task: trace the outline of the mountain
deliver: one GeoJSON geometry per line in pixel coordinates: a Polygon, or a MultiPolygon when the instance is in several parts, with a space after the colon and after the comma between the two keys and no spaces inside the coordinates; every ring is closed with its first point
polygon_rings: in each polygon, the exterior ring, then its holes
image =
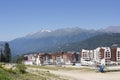
{"type": "MultiPolygon", "coordinates": [[[[78,51],[83,48],[91,48],[89,49],[94,48],[100,46],[108,46],[108,42],[109,42],[109,46],[116,41],[110,41],[114,39],[111,39],[112,38],[115,38],[116,40],[116,37],[109,35],[108,34],[109,34],[114,33],[120,33],[120,26],[111,26],[104,29],[96,30],[90,30],[78,28],[79,27],[73,28],[66,28],[54,30],[41,30],[37,32],[29,34],[23,37],[15,39],[9,42],[12,54],[14,55],[26,53],[33,52],[51,52],[61,50],[73,50],[78,51]],[[102,34],[104,34],[103,36],[106,36],[106,37],[105,37],[99,36],[102,34]],[[110,36],[111,37],[109,40],[109,37],[108,38],[107,36],[110,36]],[[106,35],[104,33],[108,33],[106,35]],[[101,41],[101,42],[98,41],[102,40],[101,41]],[[100,37],[102,38],[99,38],[100,37]],[[106,43],[103,43],[104,42],[106,43]]],[[[115,34],[111,34],[113,35],[115,34]]]]}
{"type": "Polygon", "coordinates": [[[38,38],[42,38],[45,37],[43,38],[48,37],[52,37],[50,36],[55,37],[62,36],[75,35],[81,33],[91,32],[92,33],[97,32],[94,30],[90,30],[82,29],[77,27],[75,28],[66,28],[54,30],[41,30],[35,33],[25,36],[25,38],[30,38],[28,39],[35,38],[33,39],[38,38]]]}
{"type": "MultiPolygon", "coordinates": [[[[63,45],[61,45],[59,46],[61,51],[79,51],[84,48],[87,49],[94,49],[98,47],[110,47],[114,44],[115,45],[120,46],[120,33],[107,33],[103,34],[97,35],[93,37],[91,37],[83,41],[79,41],[74,43],[67,43],[63,45]]],[[[59,50],[59,48],[55,48],[54,46],[53,50],[59,50]]]]}
{"type": "Polygon", "coordinates": [[[109,32],[116,33],[120,33],[120,26],[110,26],[105,29],[104,30],[104,31],[109,32]]]}
{"type": "Polygon", "coordinates": [[[80,41],[82,41],[96,35],[104,33],[102,32],[93,30],[89,30],[78,28],[63,28],[65,29],[60,29],[49,31],[51,30],[41,30],[38,32],[31,34],[28,35],[24,37],[20,38],[18,38],[9,42],[11,48],[12,54],[19,54],[31,52],[36,52],[36,51],[40,52],[45,51],[43,52],[48,51],[53,51],[51,50],[50,49],[50,48],[61,45],[68,43],[72,43],[80,41]]]}
{"type": "Polygon", "coordinates": [[[5,41],[4,43],[4,41],[0,41],[0,50],[4,48],[5,41]]]}

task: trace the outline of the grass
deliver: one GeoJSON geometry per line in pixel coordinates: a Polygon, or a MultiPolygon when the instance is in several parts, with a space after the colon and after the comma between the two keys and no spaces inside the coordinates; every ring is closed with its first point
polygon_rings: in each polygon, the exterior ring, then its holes
{"type": "Polygon", "coordinates": [[[36,68],[34,69],[28,69],[27,71],[31,73],[32,71],[32,74],[35,74],[46,78],[46,80],[67,80],[57,75],[50,73],[50,71],[48,70],[41,70],[36,68]]]}
{"type": "Polygon", "coordinates": [[[94,70],[86,67],[79,67],[81,68],[75,67],[63,67],[51,66],[28,66],[26,67],[37,68],[49,70],[79,70],[88,71],[92,71],[94,70]]]}
{"type": "Polygon", "coordinates": [[[8,73],[7,73],[2,69],[0,67],[0,80],[10,80],[9,76],[8,78],[8,73]]]}
{"type": "MultiPolygon", "coordinates": [[[[31,71],[31,73],[25,72],[26,73],[21,73],[17,71],[19,70],[14,70],[6,69],[0,66],[0,80],[66,80],[56,75],[52,74],[48,71],[37,71],[37,74],[34,74],[34,71],[31,71]]],[[[19,65],[20,71],[22,69],[23,71],[23,68],[20,67],[24,67],[19,65]]]]}
{"type": "Polygon", "coordinates": [[[2,69],[1,67],[0,70],[0,80],[48,80],[44,77],[40,76],[29,73],[21,74],[19,73],[15,73],[11,71],[12,72],[2,69]]]}
{"type": "Polygon", "coordinates": [[[64,79],[61,77],[54,74],[51,74],[49,70],[69,70],[67,71],[72,70],[80,70],[89,71],[93,71],[90,69],[85,67],[81,68],[69,67],[63,67],[49,66],[25,66],[31,68],[36,68],[36,70],[31,70],[30,73],[27,72],[23,74],[23,73],[18,72],[16,71],[24,70],[23,66],[19,65],[18,67],[20,70],[15,71],[2,68],[0,64],[0,80],[67,80],[65,79],[64,79]],[[45,69],[43,71],[41,70],[37,70],[37,68],[40,69],[45,69]]]}
{"type": "Polygon", "coordinates": [[[25,67],[37,68],[44,69],[53,70],[57,70],[61,68],[50,66],[36,66],[32,65],[34,66],[27,66],[25,67]]]}

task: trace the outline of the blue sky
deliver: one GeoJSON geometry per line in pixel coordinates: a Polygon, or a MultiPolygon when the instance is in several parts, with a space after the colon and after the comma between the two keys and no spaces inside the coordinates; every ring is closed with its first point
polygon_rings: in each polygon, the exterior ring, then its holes
{"type": "Polygon", "coordinates": [[[110,26],[120,26],[120,0],[0,0],[0,41],[7,41],[20,37],[27,35],[27,34],[32,32],[36,32],[42,29],[55,29],[69,27],[78,27],[88,29],[97,29],[104,28],[110,26]]]}

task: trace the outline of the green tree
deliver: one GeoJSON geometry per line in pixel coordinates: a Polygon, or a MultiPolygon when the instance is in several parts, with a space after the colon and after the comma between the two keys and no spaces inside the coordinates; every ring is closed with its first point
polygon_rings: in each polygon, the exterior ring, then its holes
{"type": "Polygon", "coordinates": [[[0,62],[4,62],[4,56],[2,50],[1,51],[0,58],[0,62]]]}
{"type": "Polygon", "coordinates": [[[24,59],[24,57],[25,56],[22,55],[18,56],[18,57],[16,61],[16,63],[17,63],[21,64],[24,59]]]}
{"type": "Polygon", "coordinates": [[[9,47],[9,45],[6,41],[4,48],[4,56],[5,62],[10,62],[11,60],[11,51],[9,47]]]}

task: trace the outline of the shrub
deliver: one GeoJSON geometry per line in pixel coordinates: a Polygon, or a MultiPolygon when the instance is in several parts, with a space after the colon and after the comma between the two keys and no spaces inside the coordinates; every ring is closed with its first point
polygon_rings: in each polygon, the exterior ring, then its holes
{"type": "Polygon", "coordinates": [[[26,69],[25,65],[21,64],[17,64],[16,68],[18,71],[19,72],[23,74],[24,73],[26,73],[26,69]]]}

